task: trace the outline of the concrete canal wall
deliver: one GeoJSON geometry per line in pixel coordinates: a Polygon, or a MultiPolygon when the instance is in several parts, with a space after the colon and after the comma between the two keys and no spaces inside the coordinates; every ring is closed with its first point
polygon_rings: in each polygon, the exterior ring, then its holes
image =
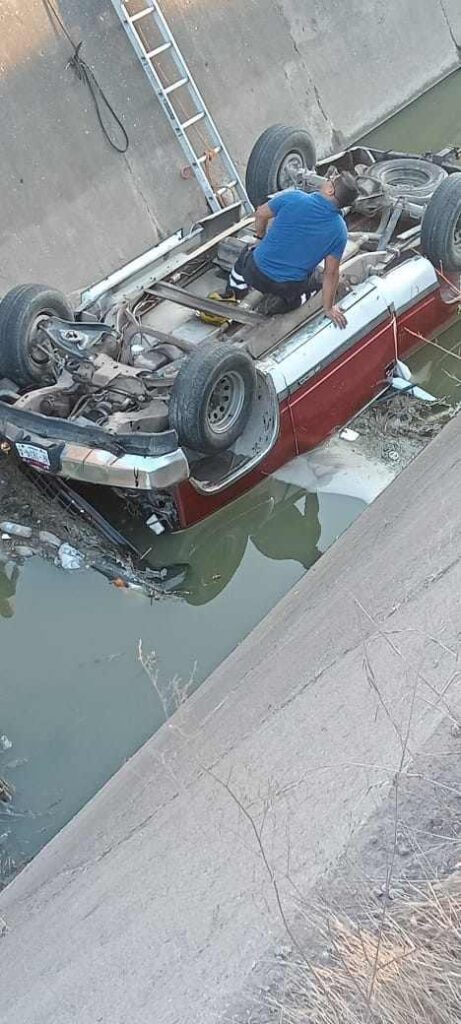
{"type": "MultiPolygon", "coordinates": [[[[113,151],[102,134],[87,87],[65,66],[73,50],[53,16],[50,0],[0,1],[0,172],[2,188],[0,247],[0,291],[24,280],[41,280],[71,291],[110,271],[180,226],[190,224],[206,211],[204,201],[194,183],[179,176],[185,160],[143,74],[109,0],[51,0],[74,41],[83,41],[82,53],[127,129],[131,144],[125,156],[113,151]]],[[[323,153],[360,134],[460,64],[461,16],[458,0],[218,0],[163,0],[162,6],[225,139],[242,171],[253,141],[266,126],[277,121],[310,126],[323,153]]]]}
{"type": "Polygon", "coordinates": [[[262,957],[266,966],[287,939],[252,824],[264,820],[263,845],[289,921],[294,922],[293,894],[305,893],[336,860],[352,834],[388,794],[402,755],[403,736],[413,756],[444,716],[456,721],[461,702],[458,672],[461,610],[461,417],[456,418],[390,486],[184,706],[0,896],[1,1024],[93,1024],[97,1021],[113,1024],[215,1024],[233,1019],[234,1002],[255,977],[254,966],[262,957]]]}

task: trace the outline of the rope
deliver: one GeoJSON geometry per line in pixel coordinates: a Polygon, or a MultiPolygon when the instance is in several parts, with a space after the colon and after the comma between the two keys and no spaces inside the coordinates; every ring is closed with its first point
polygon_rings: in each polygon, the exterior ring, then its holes
{"type": "Polygon", "coordinates": [[[403,328],[407,333],[421,341],[436,348],[440,351],[449,356],[461,361],[461,355],[444,347],[440,343],[433,340],[428,339],[419,333],[413,331],[407,327],[403,328]]]}
{"type": "MultiPolygon", "coordinates": [[[[461,301],[461,292],[459,288],[455,286],[453,282],[448,279],[442,270],[442,266],[441,262],[439,268],[432,264],[436,273],[436,275],[442,279],[454,293],[456,295],[457,299],[461,301]]],[[[410,249],[416,256],[421,256],[421,252],[417,248],[412,246],[410,249]]]]}
{"type": "Polygon", "coordinates": [[[461,299],[461,293],[460,289],[455,286],[453,282],[448,279],[444,274],[441,269],[434,268],[436,271],[437,276],[441,278],[448,286],[452,290],[456,297],[459,302],[461,299]]]}
{"type": "Polygon", "coordinates": [[[398,327],[395,312],[392,317],[392,323],[394,343],[395,356],[395,360],[397,363],[399,359],[398,346],[398,327]]]}
{"type": "MultiPolygon", "coordinates": [[[[211,169],[212,161],[217,155],[213,149],[207,148],[204,168],[206,176],[215,195],[221,207],[224,208],[228,205],[225,200],[223,194],[218,193],[217,188],[213,180],[211,169]]],[[[226,190],[232,194],[232,189],[229,188],[226,190]]]]}
{"type": "Polygon", "coordinates": [[[126,152],[129,146],[129,137],[121,121],[96,78],[95,74],[84,59],[79,55],[83,42],[75,43],[54,5],[53,0],[42,0],[49,15],[54,18],[64,36],[74,51],[66,67],[73,69],[79,81],[87,85],[94,105],[98,121],[104,136],[112,148],[117,152],[122,154],[126,152]],[[109,130],[104,122],[103,113],[104,107],[109,114],[121,132],[123,141],[120,146],[111,136],[109,130]]]}

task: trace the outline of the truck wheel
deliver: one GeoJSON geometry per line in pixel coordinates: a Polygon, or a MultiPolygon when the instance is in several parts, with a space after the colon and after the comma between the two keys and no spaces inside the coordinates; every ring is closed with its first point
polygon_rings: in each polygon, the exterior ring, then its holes
{"type": "Polygon", "coordinates": [[[461,173],[452,173],[438,187],[428,205],[422,222],[421,241],[421,248],[423,253],[433,264],[436,268],[440,267],[449,272],[461,272],[461,173]]]}
{"type": "Polygon", "coordinates": [[[250,415],[256,384],[256,374],[253,362],[249,355],[230,344],[210,342],[199,346],[194,354],[186,359],[178,373],[171,392],[169,407],[170,426],[176,430],[181,444],[198,452],[211,453],[229,448],[242,432],[250,415]]]}
{"type": "Polygon", "coordinates": [[[42,384],[52,377],[52,353],[48,349],[46,337],[39,329],[40,322],[52,316],[67,320],[73,320],[73,312],[64,295],[45,286],[44,285],[21,285],[10,290],[0,303],[0,375],[9,378],[20,387],[27,387],[38,383],[42,384]]]}
{"type": "Polygon", "coordinates": [[[387,193],[394,199],[404,198],[417,205],[425,206],[437,188],[447,176],[447,172],[441,167],[427,160],[407,157],[401,157],[378,162],[372,165],[365,171],[365,175],[377,180],[387,193]]]}
{"type": "Polygon", "coordinates": [[[316,151],[313,139],[309,132],[283,125],[277,125],[267,128],[257,140],[251,152],[246,169],[246,189],[250,199],[255,207],[265,202],[270,195],[296,184],[298,172],[304,169],[312,169],[316,162],[316,151]]]}

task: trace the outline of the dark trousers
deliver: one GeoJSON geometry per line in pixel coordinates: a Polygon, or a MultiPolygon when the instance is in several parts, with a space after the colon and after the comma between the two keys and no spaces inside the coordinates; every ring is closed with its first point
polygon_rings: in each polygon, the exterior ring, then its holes
{"type": "Polygon", "coordinates": [[[306,279],[299,281],[277,281],[270,278],[257,267],[251,248],[246,248],[239,256],[229,276],[229,289],[239,298],[243,298],[251,287],[266,295],[273,295],[278,297],[285,303],[287,310],[299,306],[303,294],[307,299],[315,288],[312,273],[306,279]]]}

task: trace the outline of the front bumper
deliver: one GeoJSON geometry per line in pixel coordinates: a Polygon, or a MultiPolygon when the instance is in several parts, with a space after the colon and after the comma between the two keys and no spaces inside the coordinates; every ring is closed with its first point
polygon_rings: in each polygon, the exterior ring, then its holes
{"type": "Polygon", "coordinates": [[[63,419],[47,417],[0,402],[0,435],[16,452],[20,459],[39,471],[86,483],[132,490],[168,489],[189,478],[189,464],[183,451],[178,445],[177,435],[171,430],[158,434],[145,434],[113,435],[96,426],[79,425],[63,419]]]}
{"type": "Polygon", "coordinates": [[[109,452],[99,449],[90,449],[77,445],[65,445],[61,457],[61,469],[59,475],[78,481],[112,487],[137,490],[168,489],[189,478],[189,466],[182,449],[178,448],[173,452],[155,457],[132,455],[115,456],[109,452]]]}

